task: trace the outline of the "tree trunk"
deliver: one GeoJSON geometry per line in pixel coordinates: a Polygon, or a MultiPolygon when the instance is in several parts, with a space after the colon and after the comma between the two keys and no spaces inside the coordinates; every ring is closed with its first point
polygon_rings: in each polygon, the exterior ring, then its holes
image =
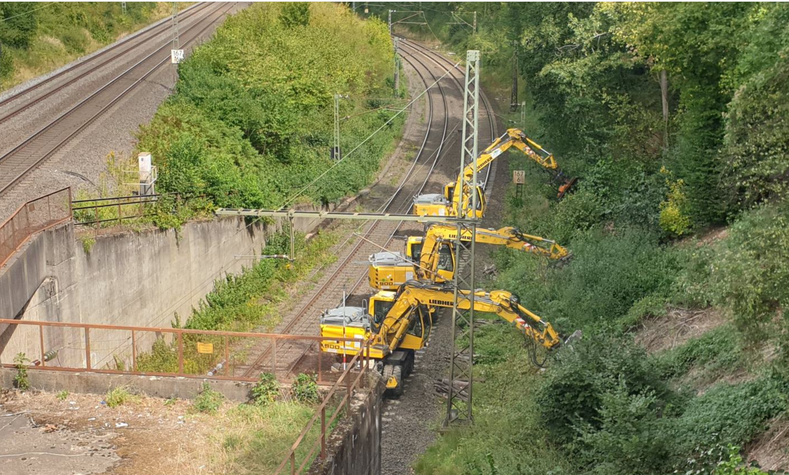
{"type": "Polygon", "coordinates": [[[668,129],[669,115],[668,92],[668,85],[667,74],[666,70],[661,70],[660,73],[659,79],[661,91],[662,107],[663,116],[664,122],[664,148],[668,148],[668,129]]]}

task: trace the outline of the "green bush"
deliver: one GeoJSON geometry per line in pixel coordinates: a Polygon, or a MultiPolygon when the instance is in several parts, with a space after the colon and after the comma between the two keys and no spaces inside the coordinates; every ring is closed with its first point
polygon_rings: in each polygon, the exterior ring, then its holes
{"type": "Polygon", "coordinates": [[[760,379],[735,385],[719,384],[702,395],[692,399],[686,403],[682,417],[673,420],[666,430],[674,435],[678,454],[696,454],[692,461],[679,459],[677,469],[683,471],[714,467],[720,458],[726,454],[729,444],[740,445],[749,442],[758,434],[765,430],[767,421],[787,409],[786,384],[770,377],[764,377],[760,379]]]}
{"type": "Polygon", "coordinates": [[[720,462],[713,472],[713,475],[768,475],[768,474],[755,467],[746,466],[740,453],[740,447],[732,445],[729,445],[728,450],[728,460],[722,461],[720,462]]]}
{"type": "Polygon", "coordinates": [[[253,401],[255,405],[264,406],[271,404],[280,396],[280,386],[274,374],[270,373],[261,373],[259,381],[253,387],[251,391],[253,401]]]}
{"type": "Polygon", "coordinates": [[[129,402],[135,402],[139,400],[139,397],[129,392],[129,390],[124,386],[119,386],[107,392],[105,399],[106,405],[111,408],[114,408],[129,402]]]}
{"type": "Polygon", "coordinates": [[[196,412],[211,414],[214,414],[221,406],[224,400],[224,396],[219,392],[213,389],[208,382],[204,382],[201,391],[195,398],[192,404],[191,409],[196,412]]]}
{"type": "Polygon", "coordinates": [[[704,367],[715,376],[732,372],[743,365],[744,354],[740,344],[740,337],[731,325],[725,325],[709,331],[695,338],[678,347],[662,353],[655,358],[656,366],[662,377],[669,378],[687,373],[693,367],[704,367]]]}
{"type": "Polygon", "coordinates": [[[320,402],[320,397],[318,389],[316,375],[312,374],[300,373],[293,382],[291,389],[291,393],[296,400],[302,403],[309,404],[314,404],[320,402]]]}
{"type": "Polygon", "coordinates": [[[789,201],[775,206],[763,206],[744,215],[730,227],[729,235],[718,250],[712,263],[711,282],[719,290],[718,304],[729,308],[735,324],[751,341],[758,341],[771,334],[778,334],[785,325],[782,319],[776,318],[781,308],[785,308],[789,303],[789,201]]]}
{"type": "Polygon", "coordinates": [[[668,391],[649,361],[644,350],[631,343],[606,336],[586,337],[571,347],[561,350],[538,390],[535,398],[542,423],[557,444],[568,444],[574,441],[580,427],[587,432],[600,429],[603,420],[601,412],[607,397],[625,391],[624,395],[650,399],[653,403],[666,397],[668,391]]]}
{"type": "Polygon", "coordinates": [[[16,388],[22,391],[27,391],[30,387],[26,365],[31,361],[26,357],[25,353],[20,352],[14,357],[14,361],[17,372],[14,377],[13,381],[16,388]]]}

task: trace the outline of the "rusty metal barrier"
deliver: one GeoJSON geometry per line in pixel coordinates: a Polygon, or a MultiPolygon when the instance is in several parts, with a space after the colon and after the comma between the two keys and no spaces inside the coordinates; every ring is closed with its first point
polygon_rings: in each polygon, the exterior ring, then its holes
{"type": "Polygon", "coordinates": [[[29,201],[16,210],[7,220],[0,225],[0,269],[12,257],[14,253],[36,233],[68,221],[72,218],[71,203],[71,188],[65,188],[29,201]]]}
{"type": "Polygon", "coordinates": [[[340,414],[350,415],[350,405],[354,390],[361,388],[370,363],[369,350],[370,340],[362,344],[362,350],[353,357],[341,375],[328,392],[322,402],[295,441],[274,474],[278,475],[289,466],[291,475],[299,474],[308,469],[318,447],[320,447],[319,457],[321,461],[326,458],[326,450],[327,430],[340,414]],[[297,465],[296,453],[300,446],[312,429],[320,417],[320,435],[312,444],[300,464],[297,465]],[[335,394],[341,387],[345,389],[345,393],[342,399],[337,403],[329,420],[326,420],[326,411],[335,394]],[[359,369],[356,378],[352,380],[351,373],[355,371],[358,365],[359,369]]]}
{"type": "Polygon", "coordinates": [[[146,214],[146,205],[156,203],[160,195],[133,195],[129,196],[103,198],[85,199],[72,201],[72,208],[74,213],[76,225],[94,225],[98,229],[102,223],[114,222],[119,225],[123,224],[123,220],[130,220],[150,216],[150,213],[146,214]],[[130,207],[136,207],[136,213],[124,215],[123,210],[130,207]],[[107,211],[112,211],[113,216],[107,217],[107,211]]]}
{"type": "MultiPolygon", "coordinates": [[[[251,341],[263,339],[273,344],[287,340],[315,344],[328,339],[317,336],[198,330],[175,328],[168,328],[0,319],[0,367],[16,367],[14,359],[20,352],[33,361],[25,365],[32,369],[56,371],[177,377],[255,382],[257,377],[244,376],[247,366],[241,351],[237,351],[251,341]]],[[[270,361],[257,365],[255,375],[266,372],[275,374],[280,381],[288,381],[292,369],[287,358],[291,355],[274,353],[270,361]]],[[[319,382],[331,382],[338,374],[331,371],[331,364],[322,364],[320,356],[312,368],[298,368],[299,372],[315,372],[319,382]]],[[[330,338],[334,342],[339,341],[361,345],[361,340],[349,338],[330,338]]]]}

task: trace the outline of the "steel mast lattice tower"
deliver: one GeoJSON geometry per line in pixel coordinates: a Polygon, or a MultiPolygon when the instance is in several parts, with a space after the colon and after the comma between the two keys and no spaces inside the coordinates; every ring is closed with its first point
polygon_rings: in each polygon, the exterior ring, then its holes
{"type": "Polygon", "coordinates": [[[452,311],[452,334],[453,346],[450,363],[450,379],[445,426],[462,422],[473,423],[472,407],[474,327],[475,253],[476,225],[476,211],[479,206],[477,192],[478,179],[476,166],[469,182],[464,174],[464,168],[475,161],[478,155],[478,115],[480,54],[479,50],[468,50],[466,60],[464,99],[464,109],[460,166],[460,175],[463,181],[461,191],[467,190],[471,206],[464,206],[462,198],[458,205],[458,216],[462,221],[458,222],[458,231],[455,243],[457,266],[454,276],[454,301],[452,311]],[[459,300],[469,300],[469,310],[459,309],[459,300]],[[460,237],[466,233],[471,235],[470,241],[464,242],[460,237]],[[467,298],[462,295],[460,290],[471,290],[467,298]]]}

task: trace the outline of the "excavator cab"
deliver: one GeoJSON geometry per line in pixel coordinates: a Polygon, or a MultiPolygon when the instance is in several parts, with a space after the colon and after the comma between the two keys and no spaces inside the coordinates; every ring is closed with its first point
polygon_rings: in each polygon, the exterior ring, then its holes
{"type": "Polygon", "coordinates": [[[406,245],[406,256],[413,262],[418,263],[420,260],[424,241],[424,237],[420,236],[412,236],[408,237],[406,245]]]}
{"type": "MultiPolygon", "coordinates": [[[[473,215],[477,218],[483,218],[485,207],[485,197],[484,188],[480,185],[476,186],[477,201],[477,205],[473,215]]],[[[444,198],[450,203],[452,203],[454,191],[456,186],[456,182],[450,182],[444,186],[444,198]]],[[[469,202],[470,203],[463,203],[464,208],[466,207],[470,208],[473,204],[469,202]]],[[[468,196],[463,199],[470,199],[468,196]]],[[[455,213],[453,209],[453,216],[455,213]]]]}

